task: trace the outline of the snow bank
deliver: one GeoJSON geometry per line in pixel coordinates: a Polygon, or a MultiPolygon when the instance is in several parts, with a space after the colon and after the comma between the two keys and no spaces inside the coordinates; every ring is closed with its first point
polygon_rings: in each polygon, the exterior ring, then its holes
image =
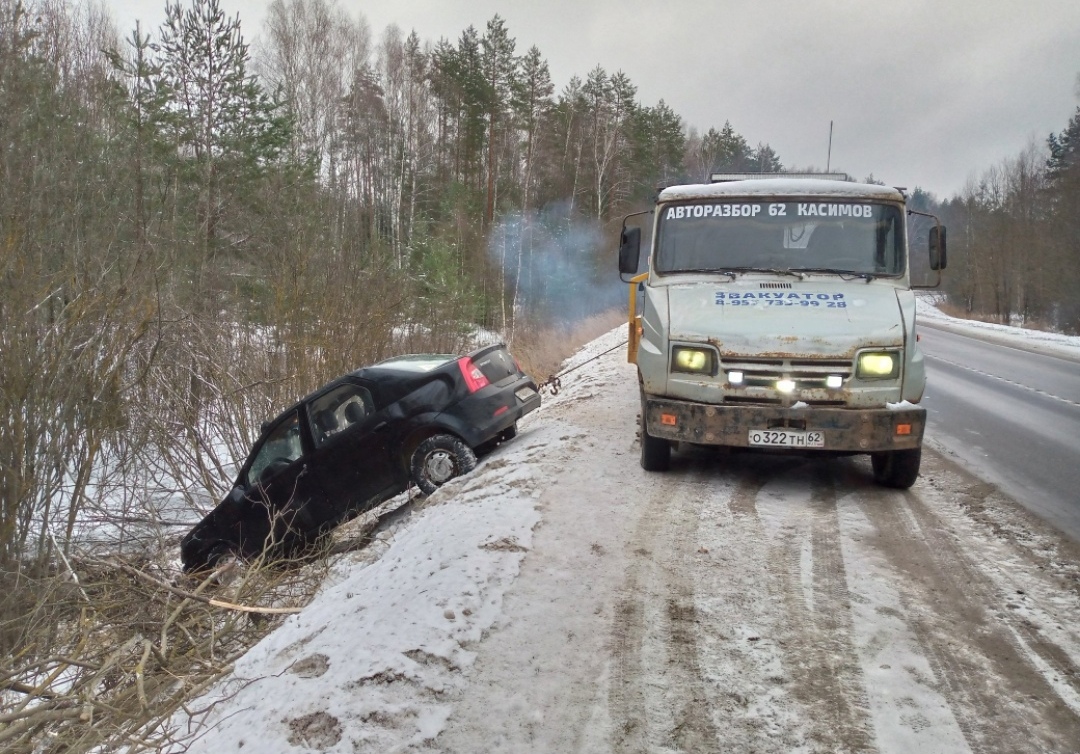
{"type": "Polygon", "coordinates": [[[1015,347],[1080,360],[1080,336],[1072,336],[1056,333],[956,318],[942,312],[935,304],[936,297],[932,294],[917,296],[917,313],[922,323],[961,333],[971,334],[1015,347]]]}

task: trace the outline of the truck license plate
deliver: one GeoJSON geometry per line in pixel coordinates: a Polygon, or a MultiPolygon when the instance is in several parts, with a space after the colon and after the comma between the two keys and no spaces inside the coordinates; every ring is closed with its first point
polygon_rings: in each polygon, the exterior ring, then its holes
{"type": "Polygon", "coordinates": [[[749,445],[760,446],[795,448],[825,448],[824,435],[822,431],[804,431],[784,429],[768,430],[760,430],[750,429],[749,434],[749,445]]]}
{"type": "Polygon", "coordinates": [[[527,402],[535,396],[536,392],[531,388],[526,387],[516,390],[515,394],[518,399],[523,402],[527,402]]]}

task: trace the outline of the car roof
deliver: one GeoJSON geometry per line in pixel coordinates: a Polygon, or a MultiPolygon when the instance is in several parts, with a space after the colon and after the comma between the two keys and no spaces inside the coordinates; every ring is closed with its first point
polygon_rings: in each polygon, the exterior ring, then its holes
{"type": "Polygon", "coordinates": [[[372,366],[363,368],[352,373],[358,376],[364,376],[387,372],[426,373],[443,366],[452,361],[456,361],[460,356],[453,354],[408,354],[384,360],[372,366]]]}
{"type": "Polygon", "coordinates": [[[300,406],[318,396],[345,384],[353,384],[356,379],[367,380],[376,383],[384,383],[398,381],[410,381],[421,377],[461,358],[458,354],[426,354],[408,354],[390,358],[372,365],[360,368],[340,376],[321,386],[287,407],[261,425],[261,434],[281,420],[284,416],[293,412],[300,406]]]}

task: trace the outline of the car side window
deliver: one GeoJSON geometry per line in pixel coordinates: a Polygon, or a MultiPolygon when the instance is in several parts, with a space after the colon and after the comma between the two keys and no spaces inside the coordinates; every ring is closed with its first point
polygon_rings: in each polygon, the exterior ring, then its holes
{"type": "Polygon", "coordinates": [[[300,426],[297,412],[293,412],[289,417],[276,426],[263,443],[251,465],[248,474],[248,484],[260,484],[300,458],[303,452],[300,434],[300,426]]]}
{"type": "Polygon", "coordinates": [[[316,446],[320,446],[332,436],[362,423],[374,412],[374,406],[370,392],[362,386],[347,383],[312,400],[308,407],[316,446]]]}

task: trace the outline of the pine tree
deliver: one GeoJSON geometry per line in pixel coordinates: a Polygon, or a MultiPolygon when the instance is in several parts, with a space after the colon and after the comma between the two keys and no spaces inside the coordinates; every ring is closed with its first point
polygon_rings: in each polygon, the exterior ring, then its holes
{"type": "Polygon", "coordinates": [[[246,183],[260,175],[264,168],[277,162],[288,143],[291,129],[280,104],[266,94],[254,76],[248,73],[249,50],[241,35],[239,17],[226,18],[218,0],[194,0],[186,11],[178,2],[166,5],[166,19],[160,30],[160,41],[151,46],[160,57],[162,85],[172,92],[169,126],[179,168],[197,189],[197,216],[204,263],[215,255],[220,225],[229,203],[237,199],[246,183]]]}
{"type": "Polygon", "coordinates": [[[745,138],[736,132],[729,121],[725,121],[724,125],[717,137],[716,152],[716,166],[714,170],[721,172],[743,172],[750,170],[751,158],[751,151],[745,138]]]}
{"type": "Polygon", "coordinates": [[[514,83],[511,103],[517,127],[524,133],[524,174],[522,184],[522,208],[526,213],[531,207],[530,200],[531,186],[533,179],[533,157],[540,131],[552,106],[551,99],[553,87],[548,66],[537,47],[533,45],[520,61],[520,75],[514,83]]]}
{"type": "Polygon", "coordinates": [[[1050,180],[1057,180],[1072,171],[1080,170],[1080,106],[1065,129],[1059,134],[1050,134],[1047,143],[1050,154],[1047,163],[1050,180]]]}
{"type": "Polygon", "coordinates": [[[683,174],[682,164],[687,144],[682,119],[661,99],[657,106],[638,109],[635,119],[635,148],[634,163],[637,174],[638,192],[641,197],[650,197],[658,186],[669,185],[681,181],[683,174]]]}
{"type": "Polygon", "coordinates": [[[167,158],[161,134],[168,121],[168,105],[171,94],[161,75],[161,66],[152,56],[150,37],[141,31],[141,26],[138,22],[126,42],[129,48],[127,59],[115,50],[105,51],[123,90],[124,106],[119,118],[133,134],[131,146],[133,151],[135,190],[135,224],[136,238],[140,255],[146,250],[148,211],[146,197],[162,193],[147,191],[148,177],[156,177],[159,182],[165,177],[162,168],[167,158]]]}
{"type": "Polygon", "coordinates": [[[750,155],[748,168],[751,172],[768,173],[774,173],[783,171],[783,165],[775,151],[766,143],[759,143],[750,155]]]}
{"type": "Polygon", "coordinates": [[[489,226],[493,220],[496,197],[496,184],[498,169],[497,145],[501,135],[509,130],[510,125],[508,116],[518,72],[518,61],[514,54],[516,42],[510,37],[503,19],[496,14],[487,24],[486,32],[481,42],[487,113],[487,138],[485,226],[489,226]]]}
{"type": "Polygon", "coordinates": [[[1050,153],[1046,164],[1050,205],[1049,210],[1054,229],[1053,237],[1057,246],[1056,263],[1052,266],[1061,272],[1057,281],[1062,284],[1061,295],[1057,298],[1060,303],[1060,323],[1074,332],[1080,332],[1080,306],[1074,293],[1080,286],[1080,106],[1065,128],[1060,134],[1051,134],[1046,142],[1050,153]]]}
{"type": "Polygon", "coordinates": [[[451,70],[460,99],[460,122],[458,140],[458,171],[466,185],[471,189],[480,189],[479,178],[482,174],[480,168],[482,163],[481,156],[486,132],[485,119],[487,112],[487,83],[485,79],[480,37],[475,27],[469,26],[461,36],[451,70]]]}
{"type": "Polygon", "coordinates": [[[632,177],[625,174],[625,157],[630,148],[630,133],[637,105],[635,100],[636,88],[625,73],[619,71],[609,76],[599,64],[590,72],[582,89],[587,106],[588,149],[592,164],[592,185],[597,219],[605,219],[612,206],[627,194],[632,177]]]}

